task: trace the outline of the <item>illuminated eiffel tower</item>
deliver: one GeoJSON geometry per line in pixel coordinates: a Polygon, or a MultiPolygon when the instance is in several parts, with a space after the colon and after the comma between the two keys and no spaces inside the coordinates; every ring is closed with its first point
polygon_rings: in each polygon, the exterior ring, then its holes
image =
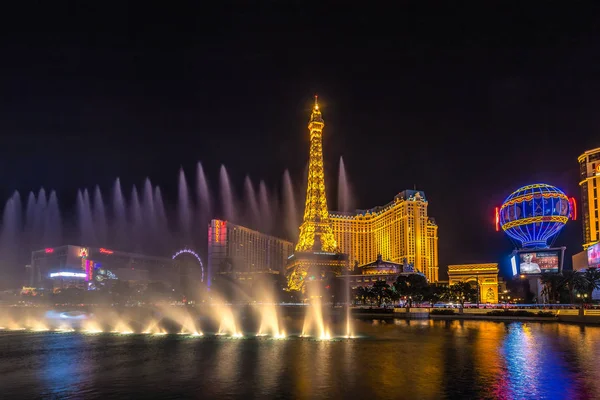
{"type": "Polygon", "coordinates": [[[319,100],[315,95],[315,102],[308,127],[310,134],[310,151],[307,190],[304,217],[300,230],[299,240],[295,248],[296,252],[316,251],[331,252],[335,252],[337,246],[330,221],[325,190],[325,185],[323,161],[322,136],[324,124],[317,100],[319,100]]]}
{"type": "Polygon", "coordinates": [[[310,134],[310,147],[307,189],[304,217],[294,255],[290,257],[287,268],[288,274],[288,290],[304,290],[305,281],[320,281],[341,273],[343,267],[347,264],[348,256],[337,252],[337,245],[330,220],[327,204],[323,161],[322,138],[324,123],[318,103],[316,95],[308,127],[310,134]]]}

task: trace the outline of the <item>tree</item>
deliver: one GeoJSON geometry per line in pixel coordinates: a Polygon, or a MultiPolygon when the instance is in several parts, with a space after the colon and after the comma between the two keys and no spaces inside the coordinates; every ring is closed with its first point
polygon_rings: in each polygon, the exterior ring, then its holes
{"type": "Polygon", "coordinates": [[[600,269],[596,268],[588,268],[584,274],[584,278],[587,282],[586,292],[588,295],[588,297],[591,301],[593,291],[600,289],[600,269]]]}
{"type": "Polygon", "coordinates": [[[411,300],[419,301],[423,301],[425,296],[428,291],[428,287],[429,285],[424,275],[418,274],[412,274],[408,276],[407,280],[409,295],[412,299],[411,300]]]}
{"type": "Polygon", "coordinates": [[[450,291],[448,287],[444,285],[436,284],[430,284],[425,295],[425,300],[429,301],[433,307],[434,304],[444,300],[449,299],[450,295],[450,291]]]}
{"type": "Polygon", "coordinates": [[[555,273],[543,273],[541,276],[541,281],[544,286],[541,293],[547,298],[549,303],[556,303],[558,300],[560,292],[564,285],[564,280],[562,276],[555,273]]]}
{"type": "Polygon", "coordinates": [[[358,288],[353,289],[353,294],[355,299],[359,300],[361,304],[365,304],[369,294],[368,289],[362,286],[356,287],[358,288]]]}
{"type": "Polygon", "coordinates": [[[422,274],[411,274],[407,275],[400,275],[392,286],[398,297],[408,297],[408,303],[409,307],[412,306],[413,300],[418,301],[422,301],[428,293],[429,287],[427,280],[422,274]]]}
{"type": "Polygon", "coordinates": [[[380,307],[382,303],[388,301],[392,301],[390,296],[391,292],[390,287],[384,280],[377,280],[370,289],[371,296],[376,302],[378,307],[380,307]]]}
{"type": "Polygon", "coordinates": [[[577,271],[571,270],[567,270],[562,273],[563,278],[562,283],[567,289],[569,293],[570,303],[574,305],[574,297],[575,291],[582,292],[587,292],[589,284],[585,278],[583,273],[577,271]]]}
{"type": "Polygon", "coordinates": [[[450,291],[452,296],[456,298],[460,303],[461,307],[465,307],[464,306],[465,301],[471,302],[476,299],[477,291],[469,282],[465,282],[461,281],[462,282],[457,282],[450,286],[450,291]]]}
{"type": "Polygon", "coordinates": [[[408,296],[409,289],[408,288],[408,281],[407,276],[403,275],[399,275],[393,285],[394,289],[398,294],[400,296],[408,296]]]}

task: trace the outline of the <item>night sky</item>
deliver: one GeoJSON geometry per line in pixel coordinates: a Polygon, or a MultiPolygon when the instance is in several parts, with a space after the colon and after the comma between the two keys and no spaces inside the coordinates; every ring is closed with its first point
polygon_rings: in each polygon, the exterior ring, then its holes
{"type": "MultiPolygon", "coordinates": [[[[493,208],[519,186],[540,181],[553,184],[579,199],[577,156],[587,149],[600,146],[600,43],[598,10],[570,7],[554,8],[547,2],[509,8],[504,3],[488,4],[480,8],[400,3],[396,9],[374,9],[364,2],[353,8],[347,1],[331,7],[323,3],[264,2],[262,6],[220,2],[222,9],[209,9],[207,4],[188,9],[171,1],[153,9],[151,1],[139,5],[96,8],[82,2],[76,7],[60,7],[55,3],[2,13],[0,44],[0,193],[6,199],[14,189],[24,192],[41,187],[56,189],[64,209],[73,204],[77,187],[109,189],[118,175],[125,185],[140,184],[147,175],[162,187],[170,204],[176,203],[177,172],[181,165],[192,178],[196,163],[201,160],[215,189],[220,163],[226,165],[239,193],[245,173],[274,187],[280,185],[284,169],[288,167],[297,186],[301,183],[308,157],[308,122],[313,94],[318,93],[325,122],[324,146],[330,209],[336,209],[337,160],[343,155],[358,209],[387,204],[399,191],[416,187],[427,194],[430,215],[438,221],[440,264],[501,261],[513,247],[508,238],[493,229],[493,208]]],[[[581,223],[571,221],[556,242],[574,252],[581,251],[581,223]]]]}

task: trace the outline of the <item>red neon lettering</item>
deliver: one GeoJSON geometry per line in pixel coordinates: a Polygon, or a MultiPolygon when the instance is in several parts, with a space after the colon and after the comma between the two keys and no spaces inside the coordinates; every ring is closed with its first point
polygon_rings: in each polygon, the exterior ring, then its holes
{"type": "Polygon", "coordinates": [[[571,208],[571,219],[573,220],[577,220],[577,212],[576,201],[574,197],[569,198],[569,200],[571,208]]]}
{"type": "Polygon", "coordinates": [[[500,223],[499,214],[499,209],[497,206],[495,209],[495,223],[496,231],[499,231],[499,221],[500,223]]]}

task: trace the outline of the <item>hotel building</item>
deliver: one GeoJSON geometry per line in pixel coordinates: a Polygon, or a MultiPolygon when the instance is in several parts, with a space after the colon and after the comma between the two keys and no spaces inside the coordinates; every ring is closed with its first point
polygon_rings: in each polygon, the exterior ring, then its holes
{"type": "Polygon", "coordinates": [[[174,287],[178,285],[179,275],[177,269],[177,261],[170,258],[158,257],[101,248],[67,245],[58,247],[46,248],[32,252],[31,264],[27,266],[31,288],[54,289],[62,287],[76,287],[87,288],[99,271],[110,271],[118,280],[144,286],[152,282],[161,282],[174,287]]]}
{"type": "Polygon", "coordinates": [[[434,220],[428,216],[427,209],[428,204],[423,191],[406,190],[395,196],[394,200],[386,205],[366,210],[358,210],[352,213],[331,212],[329,217],[333,227],[333,231],[339,252],[349,254],[350,258],[351,269],[357,264],[362,265],[370,263],[378,259],[379,254],[385,260],[398,264],[408,263],[413,265],[415,272],[423,273],[430,282],[438,282],[438,241],[437,226],[434,220]]]}
{"type": "Polygon", "coordinates": [[[578,157],[580,170],[581,204],[583,231],[584,249],[597,242],[600,241],[600,233],[598,203],[598,188],[600,185],[600,147],[592,150],[588,150],[578,157]]]}
{"type": "Polygon", "coordinates": [[[288,258],[293,252],[293,244],[288,241],[272,236],[226,221],[213,219],[208,228],[208,276],[210,282],[220,275],[242,281],[252,280],[257,274],[282,274],[288,258]]]}

